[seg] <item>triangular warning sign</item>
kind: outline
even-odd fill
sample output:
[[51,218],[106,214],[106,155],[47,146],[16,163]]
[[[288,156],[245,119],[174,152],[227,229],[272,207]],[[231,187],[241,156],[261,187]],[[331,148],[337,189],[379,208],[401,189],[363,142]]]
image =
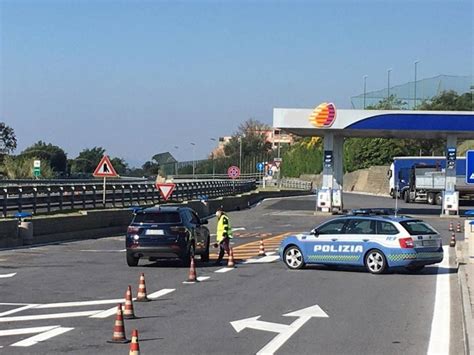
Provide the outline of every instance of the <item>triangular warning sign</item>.
[[166,202],[172,194],[176,186],[176,184],[172,183],[156,183],[156,188],[160,191],[161,195]]
[[474,173],[472,173],[469,179],[472,180],[474,180]]
[[95,170],[93,174],[94,177],[114,177],[118,176],[118,175],[113,167],[109,158],[107,155],[104,155]]

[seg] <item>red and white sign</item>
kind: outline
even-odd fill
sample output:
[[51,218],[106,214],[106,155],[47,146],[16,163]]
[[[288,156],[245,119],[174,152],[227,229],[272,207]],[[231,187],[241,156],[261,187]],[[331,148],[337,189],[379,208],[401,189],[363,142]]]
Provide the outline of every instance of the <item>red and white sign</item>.
[[172,183],[156,183],[155,185],[158,190],[159,190],[161,195],[166,202],[172,194],[176,186],[176,184]]
[[239,167],[235,166],[230,166],[227,172],[229,177],[232,179],[238,178],[240,175],[240,171]]
[[95,170],[93,174],[94,177],[117,177],[118,175],[113,167],[109,158],[107,155],[104,155]]

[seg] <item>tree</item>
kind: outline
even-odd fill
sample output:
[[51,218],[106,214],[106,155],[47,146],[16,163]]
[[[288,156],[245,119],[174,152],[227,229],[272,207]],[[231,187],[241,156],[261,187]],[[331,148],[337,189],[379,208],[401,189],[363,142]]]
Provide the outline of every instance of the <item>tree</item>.
[[[6,176],[10,179],[30,179],[34,178],[33,173],[33,163],[36,158],[29,158],[22,156],[5,156],[4,163],[4,172]],[[50,179],[54,177],[54,172],[48,165],[41,168],[41,174],[40,178]]]
[[267,141],[266,134],[271,128],[267,125],[253,119],[250,119],[240,124],[237,131],[230,140],[224,147],[224,151],[225,155],[230,157],[249,156],[253,156],[269,152],[271,149],[271,143]]
[[423,110],[431,110],[438,111],[436,110],[449,111],[473,111],[474,107],[473,94],[468,92],[461,95],[458,94],[454,91],[443,91],[438,95],[434,97],[430,100],[425,101],[416,109]]
[[111,160],[112,165],[117,173],[117,174],[122,175],[126,173],[128,169],[128,165],[123,158],[120,158],[116,157],[112,159]]
[[407,104],[408,103],[398,99],[395,95],[391,94],[388,98],[381,99],[377,104],[368,106],[367,109],[370,110],[401,110],[406,108]]
[[[21,154],[23,156],[27,158],[36,158],[48,163],[49,166],[56,172],[66,172],[67,168],[67,156],[64,150],[57,146],[51,144],[47,144],[42,141],[40,141],[25,149]],[[42,164],[42,168],[46,165]]]
[[79,153],[78,157],[75,158],[72,167],[72,172],[75,173],[92,174],[99,163],[105,152],[105,149],[101,147],[95,147],[91,149],[85,149]]
[[7,154],[11,153],[15,150],[17,146],[17,142],[15,134],[13,129],[5,124],[4,122],[0,122],[0,154]]
[[304,138],[291,146],[283,155],[283,162],[281,166],[281,172],[282,176],[291,177],[298,177],[302,174],[317,174],[321,172],[322,168],[322,154],[321,139],[309,138]]

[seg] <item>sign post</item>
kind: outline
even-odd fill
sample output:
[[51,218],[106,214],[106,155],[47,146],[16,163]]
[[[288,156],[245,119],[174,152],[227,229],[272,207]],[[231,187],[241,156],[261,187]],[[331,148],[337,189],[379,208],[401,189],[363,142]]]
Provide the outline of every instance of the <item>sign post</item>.
[[228,169],[227,174],[228,172],[228,177],[232,179],[233,183],[233,191],[235,191],[235,179],[239,177],[240,175],[240,168],[236,166],[230,166]]
[[103,177],[103,205],[105,208],[106,204],[106,178],[109,177],[117,177],[118,175],[113,167],[111,162],[108,156],[104,155],[95,170],[93,174],[94,177]]

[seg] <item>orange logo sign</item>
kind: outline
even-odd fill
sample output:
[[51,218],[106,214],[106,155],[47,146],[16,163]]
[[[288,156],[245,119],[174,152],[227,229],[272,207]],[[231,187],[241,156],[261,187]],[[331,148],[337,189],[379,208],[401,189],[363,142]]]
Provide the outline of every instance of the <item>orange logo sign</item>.
[[314,109],[312,113],[309,118],[310,123],[316,127],[330,127],[333,123],[336,117],[336,106],[332,103],[322,103]]

